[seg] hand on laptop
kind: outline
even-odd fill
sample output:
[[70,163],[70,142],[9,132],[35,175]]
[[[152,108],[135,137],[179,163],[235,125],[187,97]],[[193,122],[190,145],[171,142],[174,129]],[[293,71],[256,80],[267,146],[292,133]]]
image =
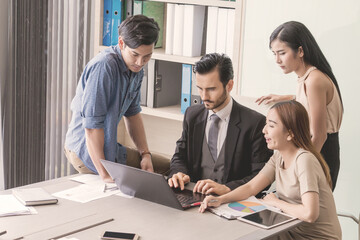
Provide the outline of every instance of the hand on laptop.
[[174,187],[176,188],[180,187],[181,190],[184,190],[184,185],[189,182],[190,182],[190,177],[187,175],[181,172],[179,172],[175,174],[170,178],[168,179],[168,183],[170,187]]
[[208,194],[213,193],[218,195],[222,195],[231,191],[230,188],[225,185],[217,183],[215,181],[208,179],[204,180],[199,180],[196,184],[193,189],[193,192],[197,192],[208,195]]

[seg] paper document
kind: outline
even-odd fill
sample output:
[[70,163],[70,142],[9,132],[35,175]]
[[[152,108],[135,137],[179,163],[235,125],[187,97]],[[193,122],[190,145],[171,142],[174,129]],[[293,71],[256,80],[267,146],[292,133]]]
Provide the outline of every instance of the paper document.
[[62,191],[53,194],[53,196],[66,199],[73,201],[84,203],[116,194],[116,195],[128,198],[132,198],[132,197],[122,193],[117,187],[115,183],[107,183],[105,184],[99,175],[89,174],[84,174],[70,179],[77,182],[83,183],[82,185]]
[[84,203],[92,201],[98,199],[102,198],[119,193],[121,191],[117,190],[103,192],[104,186],[104,184],[95,186],[94,185],[82,184],[82,185],[62,191],[53,194],[54,196],[78,202]]
[[69,179],[71,180],[89,185],[94,186],[102,186],[103,190],[106,190],[106,192],[108,191],[117,189],[117,185],[114,183],[106,183],[106,185],[99,175],[91,174],[82,174],[82,175]]
[[32,207],[27,207],[20,203],[20,201],[16,199],[13,195],[0,195],[0,217],[18,215],[37,214],[37,211]]
[[100,181],[101,182],[103,183],[103,181],[102,181],[100,176],[95,174],[81,174],[81,175],[71,178],[70,179],[70,180],[78,182],[87,184],[91,184],[93,182],[95,183]]
[[260,211],[264,209],[270,209],[274,211],[280,211],[280,209],[267,205],[262,202],[254,196],[252,196],[248,198],[248,199],[240,201],[224,204],[216,208],[209,208],[209,211],[219,216],[223,217],[227,219],[236,219],[239,217],[245,216],[252,213]]

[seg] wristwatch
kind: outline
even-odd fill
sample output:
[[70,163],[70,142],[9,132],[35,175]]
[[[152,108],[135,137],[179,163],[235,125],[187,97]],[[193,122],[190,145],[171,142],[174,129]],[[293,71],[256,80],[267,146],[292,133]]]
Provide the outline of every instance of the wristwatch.
[[152,156],[152,155],[150,151],[141,151],[140,153],[141,159],[142,159],[144,155],[149,154],[151,158]]

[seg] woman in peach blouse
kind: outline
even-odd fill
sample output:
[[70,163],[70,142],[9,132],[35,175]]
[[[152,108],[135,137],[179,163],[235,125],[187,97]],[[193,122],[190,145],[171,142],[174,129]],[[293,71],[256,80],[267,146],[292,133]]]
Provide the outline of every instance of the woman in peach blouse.
[[323,158],[313,145],[311,139],[308,115],[306,110],[298,101],[287,101],[277,103],[269,110],[263,132],[269,149],[276,150],[273,155],[262,169],[252,180],[228,193],[220,196],[207,196],[202,203],[199,211],[203,213],[207,207],[216,207],[222,204],[246,199],[252,195],[255,195],[268,185],[276,181],[276,194],[270,193],[263,198],[263,201],[268,204],[280,209],[284,212],[298,218],[303,221],[299,226],[270,239],[292,239],[301,240],[332,239],[337,240],[341,239],[341,227],[337,216],[334,198],[331,189],[331,180],[328,167]]

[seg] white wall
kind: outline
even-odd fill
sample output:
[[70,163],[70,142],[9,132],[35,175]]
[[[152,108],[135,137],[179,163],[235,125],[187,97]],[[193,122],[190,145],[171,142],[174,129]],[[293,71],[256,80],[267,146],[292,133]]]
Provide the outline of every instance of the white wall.
[[[6,78],[7,54],[8,20],[8,1],[6,0],[1,0],[0,17],[0,73],[0,106],[3,106],[2,105],[2,98],[4,89],[3,86],[4,83]],[[4,189],[4,181],[3,160],[3,139],[2,130],[1,107],[0,108],[0,190]]]
[[[294,74],[284,75],[275,62],[272,54],[268,47],[268,40],[271,33],[277,26],[286,21],[295,20],[304,23],[313,34],[332,67],[339,84],[342,93],[345,110],[343,122],[340,132],[341,162],[341,168],[336,188],[334,194],[338,210],[346,210],[358,217],[360,208],[360,156],[357,151],[360,133],[358,122],[360,118],[359,94],[360,84],[359,74],[360,64],[360,0],[301,0],[296,1],[280,0],[247,0],[246,9],[242,69],[242,77],[240,87],[241,95],[257,97],[269,93],[276,93],[281,94],[290,93],[295,94],[296,78]],[[343,230],[343,239],[357,239],[357,226],[350,221],[340,219]]]

